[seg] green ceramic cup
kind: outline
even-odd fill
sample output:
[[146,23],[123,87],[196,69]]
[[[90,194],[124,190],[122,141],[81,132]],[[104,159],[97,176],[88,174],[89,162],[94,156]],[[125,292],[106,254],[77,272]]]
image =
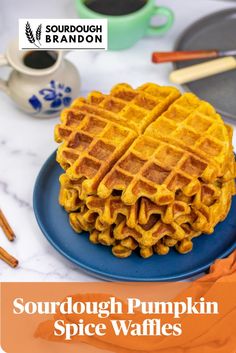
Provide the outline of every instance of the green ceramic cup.
[[[156,36],[164,33],[172,26],[174,19],[173,11],[165,7],[159,7],[155,5],[155,0],[147,0],[147,3],[139,10],[128,15],[116,16],[109,16],[98,13],[91,10],[85,5],[86,0],[76,0],[76,7],[80,18],[86,19],[107,18],[109,31],[108,36],[108,47],[112,50],[119,50],[126,49],[132,46],[145,35]],[[155,26],[151,25],[151,19],[157,15],[166,17],[166,22],[159,26]]]

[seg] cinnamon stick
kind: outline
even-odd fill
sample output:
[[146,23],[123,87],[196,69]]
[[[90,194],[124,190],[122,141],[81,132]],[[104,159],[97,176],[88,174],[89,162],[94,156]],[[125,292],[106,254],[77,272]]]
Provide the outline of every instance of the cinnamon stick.
[[11,255],[5,250],[1,247],[0,248],[0,259],[1,259],[5,262],[10,266],[14,268],[17,267],[18,263],[18,260]]
[[2,229],[4,233],[8,239],[8,240],[13,241],[15,237],[15,235],[12,229],[3,213],[1,209],[0,210],[0,226]]

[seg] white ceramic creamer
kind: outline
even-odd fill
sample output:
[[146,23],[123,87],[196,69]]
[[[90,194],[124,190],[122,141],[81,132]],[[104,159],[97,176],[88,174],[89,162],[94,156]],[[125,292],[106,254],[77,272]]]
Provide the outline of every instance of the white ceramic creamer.
[[[7,93],[18,106],[21,109],[35,117],[49,117],[58,116],[60,111],[71,104],[72,100],[78,96],[80,88],[80,76],[75,66],[69,61],[65,59],[62,51],[54,51],[50,53],[54,58],[49,67],[39,59],[37,66],[41,66],[44,68],[37,68],[26,66],[26,58],[32,54],[36,55],[35,50],[29,51],[20,51],[18,48],[18,41],[14,41],[9,46],[5,54],[0,55],[0,66],[7,65],[13,68],[7,81],[0,79],[0,89]],[[43,53],[38,54],[43,56]]]

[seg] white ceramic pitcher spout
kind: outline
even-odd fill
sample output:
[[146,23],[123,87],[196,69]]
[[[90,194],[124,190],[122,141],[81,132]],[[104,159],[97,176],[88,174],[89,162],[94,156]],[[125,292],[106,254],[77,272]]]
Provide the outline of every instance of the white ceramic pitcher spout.
[[73,99],[74,99],[78,96],[80,88],[80,77],[78,72],[74,65],[69,60],[65,59],[62,51],[54,51],[56,59],[54,64],[49,67],[41,69],[37,69],[26,66],[24,62],[24,58],[27,54],[27,51],[20,51],[18,48],[18,41],[16,40],[9,45],[5,54],[0,56],[0,66],[10,66],[12,70],[7,81],[0,79],[0,89],[10,96],[15,103],[19,106],[19,108],[36,117],[47,117],[58,116],[61,110],[70,105]]

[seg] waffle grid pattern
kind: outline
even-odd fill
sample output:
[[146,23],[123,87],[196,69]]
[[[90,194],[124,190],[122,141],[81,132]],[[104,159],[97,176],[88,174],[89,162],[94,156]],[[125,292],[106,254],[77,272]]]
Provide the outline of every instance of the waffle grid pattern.
[[182,95],[174,88],[160,86],[153,84],[144,84],[136,90],[126,84],[119,84],[107,95],[97,92],[91,92],[87,98],[79,98],[74,101],[71,108],[64,110],[61,116],[61,123],[55,127],[55,139],[60,144],[57,154],[57,160],[65,171],[60,178],[60,188],[59,202],[69,214],[70,223],[75,232],[90,231],[90,241],[95,244],[101,244],[112,247],[113,254],[121,258],[129,256],[138,248],[142,257],[147,258],[155,254],[166,255],[172,246],[182,254],[191,251],[193,246],[192,239],[203,233],[212,233],[216,224],[226,217],[230,207],[232,196],[235,192],[235,165],[232,144],[232,129],[226,125],[210,104],[202,101],[190,93]]

